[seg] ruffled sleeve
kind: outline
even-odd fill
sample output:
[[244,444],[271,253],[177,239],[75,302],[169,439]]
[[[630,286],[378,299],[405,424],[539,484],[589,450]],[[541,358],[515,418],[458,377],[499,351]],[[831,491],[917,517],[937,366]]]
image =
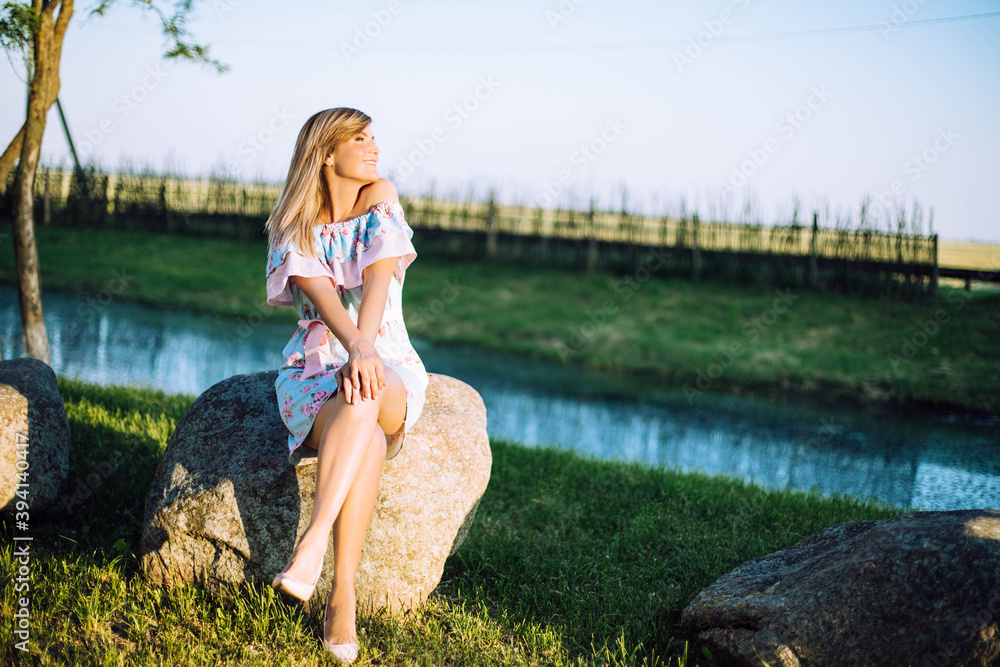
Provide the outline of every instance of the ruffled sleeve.
[[322,233],[331,250],[330,267],[334,274],[337,284],[349,289],[362,284],[362,273],[366,267],[381,259],[392,257],[398,257],[394,273],[401,282],[406,270],[417,255],[411,240],[414,233],[405,219],[403,210],[399,202],[386,201],[375,205],[367,215],[342,223],[335,223],[322,228]]
[[293,306],[290,277],[295,275],[306,277],[326,276],[335,280],[334,274],[326,263],[320,260],[306,257],[295,243],[284,239],[286,235],[282,235],[271,244],[266,275],[267,304],[278,306]]

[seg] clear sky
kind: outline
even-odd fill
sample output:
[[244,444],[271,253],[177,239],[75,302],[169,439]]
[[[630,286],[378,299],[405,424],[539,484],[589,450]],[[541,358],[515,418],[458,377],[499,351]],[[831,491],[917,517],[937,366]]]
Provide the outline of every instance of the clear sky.
[[[1000,2],[906,0],[828,3],[754,0],[676,1],[379,0],[350,2],[212,0],[200,3],[190,29],[231,71],[220,75],[193,63],[161,60],[164,43],[154,20],[123,2],[105,17],[87,17],[94,2],[81,4],[68,31],[63,54],[61,100],[81,156],[113,169],[125,162],[197,175],[223,169],[247,179],[283,180],[299,128],[313,112],[345,105],[368,112],[381,154],[379,170],[405,194],[424,193],[433,182],[435,194],[483,196],[493,186],[503,202],[582,204],[593,195],[601,205],[620,205],[624,186],[632,208],[677,214],[681,200],[703,218],[735,217],[749,197],[763,222],[788,221],[796,195],[807,212],[819,206],[855,220],[864,195],[934,209],[934,230],[943,238],[1000,242],[1000,202],[995,191],[1000,168],[1000,16],[909,25],[903,23],[1000,11]],[[7,142],[23,120],[23,65],[16,60],[0,69],[0,136]],[[43,161],[69,165],[68,150],[54,108],[44,138]],[[857,25],[874,29],[830,31]]]

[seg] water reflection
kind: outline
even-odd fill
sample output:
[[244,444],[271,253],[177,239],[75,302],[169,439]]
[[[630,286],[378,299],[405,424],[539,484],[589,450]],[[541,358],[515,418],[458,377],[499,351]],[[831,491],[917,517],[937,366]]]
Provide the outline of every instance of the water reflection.
[[[690,402],[680,391],[588,370],[471,349],[449,349],[413,341],[429,371],[457,377],[478,389],[488,409],[488,433],[529,444],[551,443],[604,459],[632,460],[690,471],[728,474],[775,488],[813,489],[881,499],[898,505],[936,510],[1000,506],[999,423],[948,423],[940,419],[904,418],[837,407],[781,403],[730,395],[700,394]],[[136,385],[196,395],[231,375],[278,368],[281,351],[296,325],[219,318],[121,303],[95,304],[85,296],[46,291],[44,306],[54,370],[59,374],[105,384]],[[22,356],[20,320],[16,289],[0,284],[0,336],[4,358]]]

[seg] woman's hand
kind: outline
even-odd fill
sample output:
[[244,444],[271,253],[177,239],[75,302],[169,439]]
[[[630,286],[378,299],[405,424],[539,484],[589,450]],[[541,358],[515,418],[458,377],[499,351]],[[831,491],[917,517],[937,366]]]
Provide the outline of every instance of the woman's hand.
[[360,338],[349,346],[349,359],[335,374],[338,386],[344,393],[345,399],[348,403],[357,404],[360,400],[375,399],[385,386],[383,363],[381,358],[372,342],[365,338]]

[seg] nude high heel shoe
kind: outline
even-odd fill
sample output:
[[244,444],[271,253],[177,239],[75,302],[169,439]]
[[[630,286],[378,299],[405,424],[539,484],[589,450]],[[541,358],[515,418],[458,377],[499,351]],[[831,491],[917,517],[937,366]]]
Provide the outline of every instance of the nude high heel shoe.
[[278,591],[286,594],[303,602],[308,601],[315,589],[323,569],[323,564],[325,560],[325,553],[323,558],[320,562],[318,571],[313,579],[312,583],[308,583],[289,575],[284,571],[277,574],[270,585]]
[[359,655],[359,647],[357,643],[331,644],[325,638],[326,616],[328,607],[324,605],[323,624],[321,631],[321,638],[325,649],[333,654],[334,657],[347,664],[353,663]]

